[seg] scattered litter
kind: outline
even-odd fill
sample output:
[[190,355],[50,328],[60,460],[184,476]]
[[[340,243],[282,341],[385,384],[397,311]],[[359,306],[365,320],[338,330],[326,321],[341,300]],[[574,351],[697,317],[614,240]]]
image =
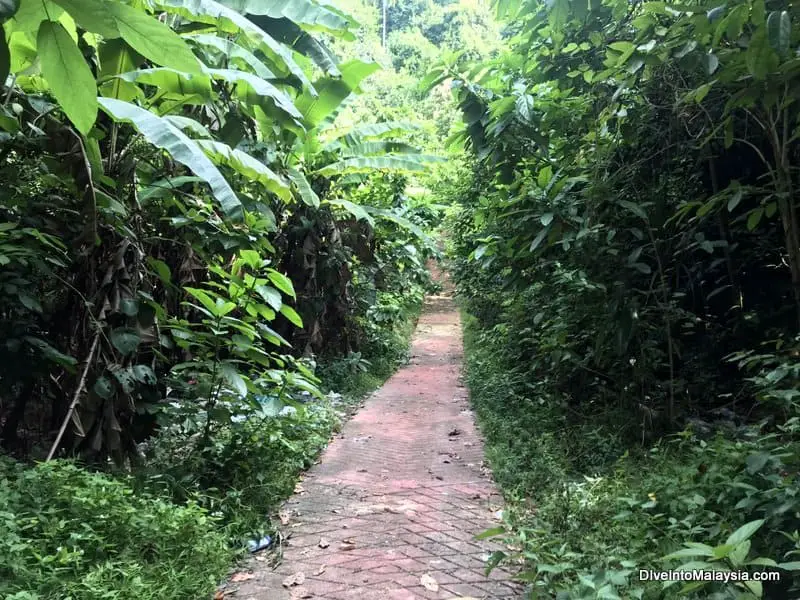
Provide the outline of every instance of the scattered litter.
[[235,574],[231,578],[231,582],[237,582],[235,583],[251,580],[256,576],[252,573],[244,572],[240,572]]
[[249,552],[254,553],[260,551],[269,547],[272,541],[270,536],[265,536],[258,540],[248,540],[247,545]]
[[431,576],[426,574],[421,577],[420,582],[427,590],[435,592],[439,590],[439,585],[437,581]]

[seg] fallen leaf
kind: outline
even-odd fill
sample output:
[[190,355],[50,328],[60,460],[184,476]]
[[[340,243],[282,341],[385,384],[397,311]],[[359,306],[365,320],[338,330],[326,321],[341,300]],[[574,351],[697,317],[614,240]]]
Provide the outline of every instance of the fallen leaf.
[[256,576],[252,573],[241,572],[234,574],[231,578],[231,582],[241,582],[249,580],[254,578]]
[[356,544],[352,542],[350,542],[344,541],[340,546],[340,550],[345,551],[350,551],[355,549],[356,548]]
[[426,574],[421,577],[420,582],[427,590],[435,592],[439,590],[439,585],[435,579],[431,575]]
[[290,592],[290,600],[299,600],[304,599],[313,598],[313,594],[312,594],[306,590],[296,588]]
[[319,569],[315,572],[315,576],[318,576],[324,573],[326,569],[326,565],[321,565]]
[[289,524],[290,520],[290,513],[287,511],[280,511],[278,515],[280,520],[281,524],[285,526]]
[[319,545],[319,547],[324,549],[329,547],[331,545],[330,544],[325,538],[321,538],[318,545]]
[[452,437],[460,435],[462,433],[461,430],[460,430],[456,428],[456,429],[451,430],[448,434],[448,436]]
[[305,493],[305,491],[302,484],[301,483],[297,483],[294,489],[294,493],[297,494],[301,494]]
[[222,591],[217,591],[214,596],[213,599],[214,600],[224,600],[224,592]]
[[305,576],[303,572],[298,572],[285,578],[282,583],[283,586],[288,588],[294,586],[302,585],[305,580]]

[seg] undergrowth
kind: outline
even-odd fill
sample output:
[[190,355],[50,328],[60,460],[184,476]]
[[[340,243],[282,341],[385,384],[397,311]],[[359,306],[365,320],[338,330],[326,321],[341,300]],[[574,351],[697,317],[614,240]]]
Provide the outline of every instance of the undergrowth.
[[[781,599],[795,597],[798,582],[791,576],[800,566],[800,542],[795,515],[800,505],[800,483],[797,478],[800,424],[795,418],[779,428],[766,423],[728,428],[727,432],[686,431],[651,445],[626,449],[609,424],[579,420],[551,397],[542,396],[512,361],[495,331],[480,330],[477,320],[466,315],[467,379],[481,428],[487,440],[487,457],[508,503],[504,535],[512,552],[496,559],[514,560],[531,586],[531,598],[585,599],[642,598],[652,600],[678,597],[727,599],[759,597]],[[682,585],[638,581],[640,568],[660,571],[679,568],[780,571],[780,583],[712,583],[681,590]]]
[[173,421],[140,448],[143,463],[130,474],[93,472],[70,461],[51,461],[31,468],[0,456],[0,588],[0,596],[12,600],[156,600],[194,600],[207,596],[222,580],[235,558],[243,556],[247,541],[276,533],[271,519],[280,503],[292,494],[301,473],[310,467],[344,420],[356,410],[363,397],[381,385],[407,357],[409,344],[422,304],[424,285],[406,295],[386,294],[362,323],[365,327],[365,353],[327,361],[316,369],[326,396],[299,395],[299,406],[286,406],[276,414],[243,420],[218,429],[212,438],[205,442],[190,424]]
[[27,468],[8,459],[0,459],[0,596],[12,600],[184,600],[204,597],[227,571],[233,554],[216,519],[194,503],[178,506],[147,493],[135,493],[129,482],[103,474],[89,472],[65,461],[54,461]]

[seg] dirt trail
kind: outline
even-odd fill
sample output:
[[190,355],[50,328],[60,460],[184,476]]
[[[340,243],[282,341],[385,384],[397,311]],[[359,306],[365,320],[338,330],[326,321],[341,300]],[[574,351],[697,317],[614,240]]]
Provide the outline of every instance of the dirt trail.
[[[522,594],[506,572],[496,570],[487,578],[484,573],[485,560],[496,547],[492,542],[474,540],[475,535],[493,526],[502,502],[483,463],[483,448],[469,408],[466,389],[459,383],[462,357],[462,343],[458,311],[450,297],[440,296],[428,298],[414,337],[411,360],[366,401],[366,405],[347,424],[302,482],[301,488],[286,504],[284,510],[292,516],[283,533],[290,535],[284,547],[282,564],[274,571],[254,559],[251,578],[231,585],[236,600],[283,600],[305,598],[321,600],[403,600],[460,598],[519,599]],[[287,586],[289,577],[298,583]]]

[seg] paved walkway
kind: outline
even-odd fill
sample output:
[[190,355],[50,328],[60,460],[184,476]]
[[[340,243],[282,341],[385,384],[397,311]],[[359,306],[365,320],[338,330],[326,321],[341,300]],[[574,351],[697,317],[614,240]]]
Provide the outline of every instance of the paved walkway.
[[483,463],[483,449],[469,409],[466,390],[459,382],[462,348],[459,315],[450,297],[433,297],[427,301],[415,335],[410,364],[401,369],[372,396],[325,451],[321,461],[311,470],[283,509],[285,543],[281,565],[273,572],[262,562],[253,561],[250,572],[238,573],[225,596],[243,600],[284,600],[305,598],[321,600],[404,600],[461,598],[503,600],[523,597],[506,572],[496,570],[487,577],[483,567],[491,552],[499,548],[490,542],[473,540],[475,535],[494,526],[502,503]]

